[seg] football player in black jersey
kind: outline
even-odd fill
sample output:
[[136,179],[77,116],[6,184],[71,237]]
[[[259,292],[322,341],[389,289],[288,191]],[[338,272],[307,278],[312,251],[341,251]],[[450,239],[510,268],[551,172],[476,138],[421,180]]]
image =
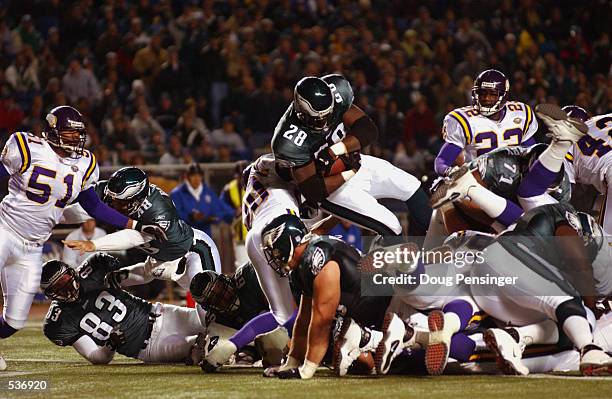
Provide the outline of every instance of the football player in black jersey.
[[[167,194],[149,181],[145,172],[135,167],[125,167],[115,172],[108,181],[101,181],[96,188],[98,195],[115,209],[136,219],[161,228],[165,235],[165,240],[160,240],[151,235],[128,231],[119,231],[91,241],[65,241],[66,246],[83,252],[106,251],[118,251],[136,247],[149,255],[146,261],[123,269],[113,274],[114,283],[126,286],[144,284],[155,278],[175,281],[187,290],[193,276],[204,269],[220,271],[220,260],[218,250],[213,240],[205,233],[193,228],[179,218],[173,203]],[[197,256],[184,256],[190,252],[194,252]]]
[[[277,218],[264,229],[263,234],[264,251],[271,267],[280,275],[285,276],[289,274],[293,285],[301,292],[300,306],[293,330],[291,349],[286,363],[278,370],[277,375],[281,378],[300,378],[307,379],[312,377],[328,349],[331,329],[338,307],[344,308],[344,315],[366,326],[381,326],[393,292],[389,290],[388,295],[362,295],[361,278],[361,271],[358,265],[361,255],[356,249],[335,237],[327,236],[306,235],[301,222],[295,215],[285,215]],[[373,338],[369,336],[364,340],[368,341]]]
[[99,253],[91,256],[75,271],[63,262],[56,260],[48,261],[42,268],[41,288],[47,297],[53,300],[45,318],[43,330],[46,337],[59,346],[73,346],[77,352],[93,364],[109,363],[116,352],[148,362],[181,362],[189,356],[197,335],[204,330],[196,310],[158,303],[153,304],[109,285],[105,278],[107,274],[120,268],[117,259],[109,255]]
[[[247,322],[259,315],[269,310],[268,302],[261,288],[252,264],[248,262],[239,267],[233,275],[229,276],[211,271],[206,271],[196,274],[191,282],[190,291],[194,299],[206,312],[206,324],[208,329],[209,341],[216,337],[227,339]],[[259,336],[253,341],[261,356],[265,367],[279,365],[282,359],[289,338],[285,329],[278,329]],[[201,366],[207,371],[211,371],[211,367],[204,361]]]
[[272,147],[279,175],[287,180],[295,181],[301,193],[309,203],[320,206],[327,212],[385,236],[399,235],[402,231],[401,225],[393,213],[376,201],[381,198],[391,198],[404,201],[408,206],[413,227],[418,226],[422,232],[426,230],[431,214],[426,195],[415,177],[378,158],[360,154],[361,150],[375,141],[378,135],[378,129],[369,116],[353,103],[353,91],[348,81],[342,75],[332,74],[321,78],[305,77],[298,82],[294,91],[294,100],[276,126],[272,142]]
[[[601,228],[590,215],[575,211],[571,205],[559,203],[537,207],[525,213],[519,220],[515,229],[500,236],[484,250],[486,262],[478,267],[473,267],[470,274],[474,277],[494,277],[515,276],[516,283],[503,286],[492,287],[488,285],[471,284],[473,298],[484,311],[502,322],[522,326],[537,323],[549,319],[554,321],[581,353],[580,368],[584,375],[612,374],[612,359],[595,342],[586,307],[597,312],[596,298],[606,298],[612,294],[612,251],[609,237],[603,236]],[[520,365],[521,341],[521,334],[495,329],[486,333],[490,348],[498,354],[502,370],[512,369],[513,373],[527,374]],[[540,333],[532,335],[531,341],[535,338],[557,341],[552,335]],[[513,353],[509,360],[504,357]]]

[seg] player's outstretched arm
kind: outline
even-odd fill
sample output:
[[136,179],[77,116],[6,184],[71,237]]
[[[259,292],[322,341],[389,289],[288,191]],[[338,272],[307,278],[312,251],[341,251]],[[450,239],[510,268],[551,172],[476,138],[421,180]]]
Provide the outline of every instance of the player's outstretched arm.
[[86,335],[82,335],[73,345],[73,346],[78,353],[86,359],[93,364],[107,364],[113,359],[115,352],[114,350],[107,346],[99,346],[94,342],[92,338]]
[[446,142],[442,147],[434,161],[434,168],[437,174],[441,176],[447,175],[448,172],[452,167],[455,161],[462,151],[462,148],[455,144]]
[[154,236],[134,230],[121,230],[114,233],[106,235],[92,241],[88,240],[67,240],[61,241],[69,248],[80,251],[81,256],[84,252],[106,251],[118,251],[130,249],[144,244],[154,239]]

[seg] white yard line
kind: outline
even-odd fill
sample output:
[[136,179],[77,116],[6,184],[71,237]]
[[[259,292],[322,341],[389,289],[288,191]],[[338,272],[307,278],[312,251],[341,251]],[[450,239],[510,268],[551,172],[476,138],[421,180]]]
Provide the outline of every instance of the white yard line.
[[[607,381],[612,382],[612,378],[605,376],[595,376],[591,377],[570,375],[566,376],[562,375],[548,374],[531,374],[523,377],[523,378],[542,379],[558,379],[569,380],[592,381],[599,381],[603,380]],[[520,375],[516,377],[521,377]]]

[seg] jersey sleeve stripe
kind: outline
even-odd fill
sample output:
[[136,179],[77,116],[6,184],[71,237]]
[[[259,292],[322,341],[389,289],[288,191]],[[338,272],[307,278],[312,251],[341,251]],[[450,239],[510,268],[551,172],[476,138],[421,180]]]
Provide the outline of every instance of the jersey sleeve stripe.
[[91,152],[88,151],[91,157],[89,166],[88,167],[85,175],[83,179],[83,182],[82,186],[83,188],[85,184],[88,180],[95,169],[96,163],[96,159],[95,155]]
[[27,140],[23,134],[18,132],[19,133],[15,133],[15,137],[17,142],[19,151],[22,161],[22,165],[20,169],[20,173],[22,174],[29,168],[31,161],[31,154],[29,148],[27,144]]
[[573,155],[569,153],[568,152],[565,156],[565,159],[569,161],[571,163],[573,163],[574,159]]
[[528,131],[533,120],[533,113],[530,106],[526,104],[525,103],[526,113],[526,120],[523,132],[523,135],[527,134]]
[[450,112],[450,116],[457,120],[462,127],[466,141],[466,145],[470,144],[471,140],[472,134],[471,128],[466,118],[458,112],[454,111]]

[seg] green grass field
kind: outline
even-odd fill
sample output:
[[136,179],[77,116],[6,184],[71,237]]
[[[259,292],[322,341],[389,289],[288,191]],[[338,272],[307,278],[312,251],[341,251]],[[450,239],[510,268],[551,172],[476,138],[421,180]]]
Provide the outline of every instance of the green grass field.
[[[61,348],[54,345],[43,336],[39,325],[33,323],[8,340],[0,341],[0,352],[7,360],[9,367],[5,372],[0,372],[0,398],[58,397],[67,398],[193,398],[264,398],[273,397],[296,398],[306,397],[363,398],[373,399],[414,397],[420,399],[444,397],[459,398],[475,397],[502,398],[612,398],[612,378],[599,378],[589,379],[576,376],[549,376],[537,375],[526,378],[495,376],[408,377],[404,376],[335,378],[328,370],[319,370],[316,377],[308,381],[283,381],[261,377],[261,369],[241,368],[226,369],[215,374],[203,374],[198,367],[190,367],[182,365],[144,365],[137,361],[120,356],[115,357],[114,364],[103,366],[88,365],[72,348]],[[7,389],[8,381],[47,380],[49,387],[46,391],[12,391]]]

